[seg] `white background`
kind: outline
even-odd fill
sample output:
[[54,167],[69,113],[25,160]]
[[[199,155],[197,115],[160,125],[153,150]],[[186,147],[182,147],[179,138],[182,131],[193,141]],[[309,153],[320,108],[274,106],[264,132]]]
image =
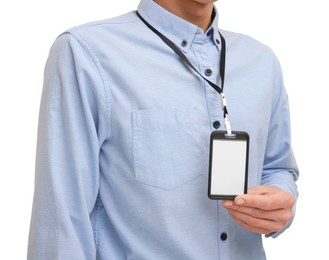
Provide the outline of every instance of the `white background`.
[[[221,28],[250,35],[268,45],[274,50],[281,62],[290,99],[294,148],[301,172],[299,183],[300,196],[295,221],[289,230],[276,239],[264,239],[269,260],[314,259],[329,259],[328,244],[328,209],[327,194],[329,175],[327,164],[328,156],[328,101],[329,73],[328,69],[329,53],[328,31],[329,18],[325,0],[308,1],[304,0],[219,0],[216,4],[219,12]],[[0,224],[0,236],[1,240],[0,259],[25,259],[33,191],[35,154],[38,112],[42,85],[44,65],[51,45],[58,34],[70,27],[86,22],[111,17],[135,9],[139,0],[124,0],[120,1],[106,0],[80,1],[76,0],[36,1],[13,0],[0,2],[0,118],[1,122],[0,133],[0,203],[1,207]]]

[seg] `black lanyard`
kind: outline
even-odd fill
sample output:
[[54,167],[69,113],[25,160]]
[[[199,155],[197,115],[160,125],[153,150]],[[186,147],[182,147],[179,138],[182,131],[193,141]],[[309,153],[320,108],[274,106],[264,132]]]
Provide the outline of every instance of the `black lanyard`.
[[140,15],[138,11],[135,11],[137,15],[146,26],[157,35],[161,38],[161,40],[173,50],[180,58],[185,64],[195,72],[202,78],[214,89],[221,95],[224,115],[225,124],[228,134],[231,134],[231,129],[228,117],[227,105],[226,98],[223,92],[224,87],[225,69],[226,47],[226,43],[224,38],[220,32],[219,33],[221,40],[222,45],[221,49],[220,58],[220,71],[221,87],[205,78],[192,64],[185,55],[174,43],[161,33],[152,26]]

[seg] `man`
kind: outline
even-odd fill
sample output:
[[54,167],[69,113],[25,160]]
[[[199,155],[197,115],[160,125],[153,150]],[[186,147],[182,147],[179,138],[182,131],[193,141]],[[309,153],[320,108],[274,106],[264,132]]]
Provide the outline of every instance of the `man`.
[[39,125],[35,191],[29,242],[28,259],[140,259],[191,259],[195,260],[230,259],[266,259],[262,244],[262,234],[276,237],[291,224],[297,195],[296,181],[298,172],[290,144],[289,107],[278,60],[269,48],[247,36],[220,30],[226,41],[225,92],[228,102],[232,130],[247,131],[250,137],[248,193],[237,196],[234,201],[218,201],[207,198],[209,150],[209,135],[215,130],[225,130],[220,95],[199,75],[186,66],[174,51],[144,23],[143,19],[177,46],[203,77],[216,84],[220,82],[220,57],[224,47],[218,29],[218,16],[212,0],[141,0],[138,9],[139,18],[135,11],[112,19],[91,23],[73,28],[59,36],[52,47],[46,66]]

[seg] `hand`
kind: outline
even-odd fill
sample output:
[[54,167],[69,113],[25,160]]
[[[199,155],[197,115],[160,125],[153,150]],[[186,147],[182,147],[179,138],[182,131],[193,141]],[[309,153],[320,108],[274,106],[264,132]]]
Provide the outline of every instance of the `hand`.
[[293,217],[292,210],[295,203],[295,199],[290,193],[278,188],[274,186],[256,186],[256,187],[248,189],[248,194],[239,195],[232,201],[225,200],[221,203],[228,211],[235,221],[244,228],[255,233],[266,234],[282,230]]

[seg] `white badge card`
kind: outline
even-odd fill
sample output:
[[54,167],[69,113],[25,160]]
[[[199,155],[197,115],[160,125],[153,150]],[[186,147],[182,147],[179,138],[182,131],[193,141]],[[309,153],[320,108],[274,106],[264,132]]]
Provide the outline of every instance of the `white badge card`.
[[226,200],[233,200],[237,195],[247,193],[248,163],[249,139],[249,135],[245,132],[233,132],[232,135],[228,135],[223,131],[216,131],[211,134],[210,151],[209,170],[208,193],[209,199]]

